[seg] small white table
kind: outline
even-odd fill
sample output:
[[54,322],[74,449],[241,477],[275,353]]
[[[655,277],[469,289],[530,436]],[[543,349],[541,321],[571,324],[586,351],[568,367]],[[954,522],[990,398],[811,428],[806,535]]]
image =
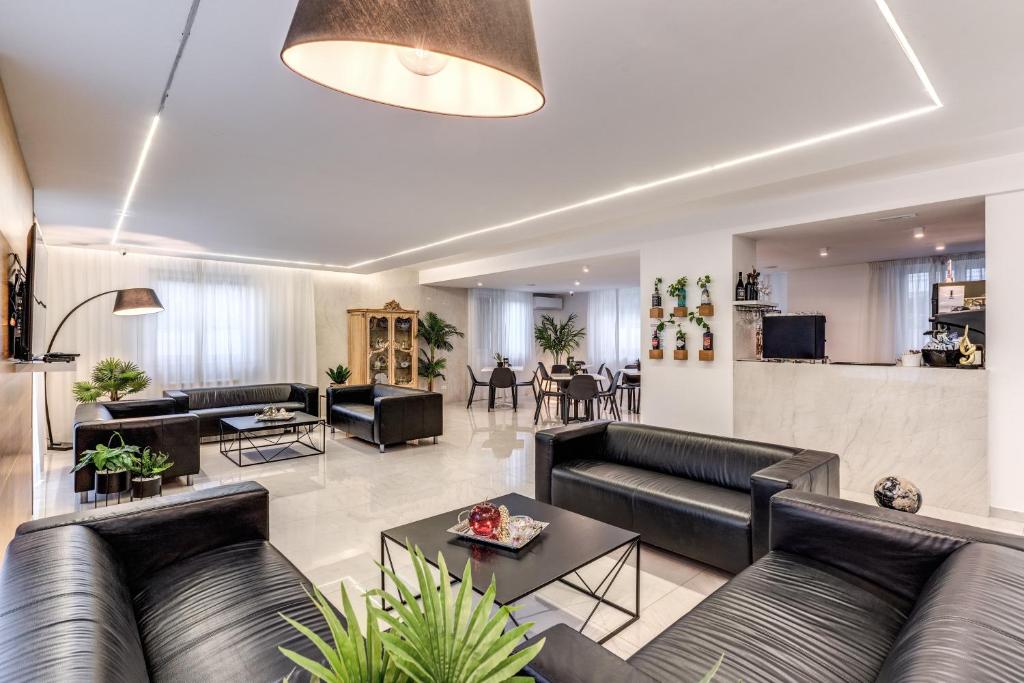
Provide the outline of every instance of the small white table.
[[[485,368],[481,368],[480,371],[483,374],[492,373],[496,368],[492,367],[487,367]],[[515,372],[521,372],[524,368],[521,366],[511,366],[508,368]]]

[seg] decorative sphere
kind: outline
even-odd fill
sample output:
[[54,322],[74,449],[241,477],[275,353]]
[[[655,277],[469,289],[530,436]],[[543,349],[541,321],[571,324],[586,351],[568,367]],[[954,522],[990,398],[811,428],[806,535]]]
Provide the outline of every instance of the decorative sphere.
[[476,535],[484,537],[490,537],[494,535],[500,527],[501,521],[501,515],[499,509],[495,506],[486,502],[477,505],[473,507],[468,518],[468,522],[470,527]]
[[897,476],[890,475],[879,480],[874,487],[874,498],[879,506],[904,512],[917,513],[922,504],[923,497],[918,487],[908,480]]

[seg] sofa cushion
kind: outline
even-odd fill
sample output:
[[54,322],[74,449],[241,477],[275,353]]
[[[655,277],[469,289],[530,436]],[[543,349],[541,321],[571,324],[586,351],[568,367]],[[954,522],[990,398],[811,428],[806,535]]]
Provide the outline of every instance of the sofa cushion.
[[218,548],[171,565],[149,577],[139,588],[134,597],[135,610],[152,681],[281,680],[294,666],[276,648],[282,646],[319,660],[320,656],[314,646],[278,615],[283,613],[310,627],[322,637],[329,638],[329,630],[304,590],[309,584],[295,567],[267,541],[252,541]]
[[200,388],[181,390],[189,396],[189,409],[192,410],[256,404],[262,406],[270,404],[288,401],[292,393],[292,385],[284,383],[273,384]]
[[1024,564],[1021,552],[1007,547],[972,542],[952,553],[926,583],[910,617],[897,639],[881,672],[880,681],[1001,681],[1020,680],[1024,669]]
[[628,659],[629,663],[660,681],[698,681],[724,652],[724,662],[715,680],[755,682],[782,681],[874,681],[909,611],[910,605],[884,589],[800,557],[774,551],[746,569]]
[[7,681],[61,680],[66,681],[148,681],[146,663],[123,570],[111,546],[92,530],[82,526],[63,526],[17,536],[7,548],[0,584],[0,678]]
[[717,436],[707,435],[636,424],[615,422],[608,425],[605,436],[605,459],[615,463],[637,467],[746,492],[750,491],[750,478],[755,472],[792,456],[802,449]]
[[282,408],[286,410],[303,410],[305,406],[300,402],[294,402],[284,401],[284,402],[261,404],[253,404],[202,409],[190,410],[202,419],[219,419],[227,417],[246,416],[253,415],[269,405],[278,408]]
[[374,406],[369,404],[349,403],[342,403],[332,406],[332,413],[339,418],[351,421],[373,423],[375,412]]
[[552,504],[627,529],[641,532],[643,541],[734,572],[739,571],[750,564],[750,495],[738,491],[639,468],[597,460],[574,460],[556,466],[552,472]]

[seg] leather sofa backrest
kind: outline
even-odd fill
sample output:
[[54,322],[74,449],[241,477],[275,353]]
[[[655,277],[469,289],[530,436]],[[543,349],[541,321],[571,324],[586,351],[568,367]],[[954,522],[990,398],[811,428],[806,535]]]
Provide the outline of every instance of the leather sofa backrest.
[[374,384],[372,390],[373,394],[373,398],[415,395],[426,393],[425,391],[418,389],[406,387],[402,387],[386,384]]
[[188,402],[190,410],[197,410],[245,405],[278,403],[288,401],[292,391],[292,385],[284,383],[271,384],[184,389],[181,391],[189,396]]
[[617,422],[608,425],[605,437],[605,460],[746,492],[751,490],[750,478],[755,472],[797,454],[802,449],[656,427]]
[[897,637],[878,677],[878,681],[1003,681],[1020,680],[1024,665],[1024,552],[1003,546],[975,542],[967,544],[952,553],[927,581],[910,616]]

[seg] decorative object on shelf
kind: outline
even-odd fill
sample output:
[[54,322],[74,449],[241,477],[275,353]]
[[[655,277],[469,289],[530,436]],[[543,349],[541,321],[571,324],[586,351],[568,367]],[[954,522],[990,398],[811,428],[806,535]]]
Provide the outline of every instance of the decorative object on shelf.
[[738,271],[738,278],[735,290],[735,301],[746,301],[746,288],[744,283],[742,271]]
[[534,329],[534,338],[541,350],[551,354],[555,364],[561,364],[561,358],[579,347],[586,335],[586,329],[576,327],[577,313],[571,313],[564,322],[557,321],[551,316],[546,314],[542,316],[541,321]]
[[662,277],[656,277],[654,283],[654,288],[651,299],[651,307],[649,311],[649,317],[661,319],[664,315],[664,311],[662,307],[662,296],[660,291],[660,287],[663,281]]
[[881,478],[874,486],[873,493],[877,504],[882,507],[910,513],[917,513],[922,505],[923,497],[918,487],[908,480],[898,476],[892,475]]
[[668,295],[676,298],[676,305],[673,309],[672,315],[675,317],[686,317],[688,313],[686,297],[686,289],[688,282],[687,276],[682,276],[668,286]]
[[92,403],[106,396],[111,401],[118,401],[125,396],[143,391],[151,384],[151,378],[134,363],[111,357],[102,360],[95,365],[92,371],[90,381],[75,382],[72,389],[75,399],[80,403]]
[[259,421],[273,422],[280,421],[286,421],[294,419],[295,414],[282,408],[276,408],[272,406],[267,406],[255,414],[255,418]]
[[325,374],[330,378],[331,382],[330,386],[335,387],[342,386],[346,384],[351,375],[350,369],[340,363],[337,367],[328,369]]
[[688,317],[691,323],[696,324],[704,330],[702,337],[702,347],[699,352],[698,356],[701,361],[714,361],[713,334],[707,321],[702,317],[691,312]]
[[131,500],[140,499],[162,495],[162,473],[171,468],[174,463],[169,461],[169,456],[161,452],[153,453],[150,448],[146,447],[133,459],[129,470],[131,474]]
[[922,363],[922,355],[920,350],[909,350],[900,355],[899,361],[902,367],[921,367]]
[[686,332],[681,327],[677,327],[676,334],[676,346],[672,356],[676,360],[688,360],[688,352],[686,348]]
[[964,333],[959,344],[959,350],[961,357],[958,362],[958,367],[965,368],[978,368],[982,367],[982,349],[978,346],[970,342],[969,335],[970,330],[969,325],[964,327]]
[[712,282],[711,276],[707,274],[697,279],[697,283],[701,290],[701,303],[698,309],[699,315],[706,318],[714,316],[714,308],[711,299],[708,287]]
[[350,373],[349,381],[353,384],[384,383],[416,388],[419,383],[421,355],[417,353],[416,342],[420,337],[418,311],[405,309],[395,300],[391,300],[382,307],[375,309],[348,309],[348,357]]
[[[759,286],[758,282],[760,274],[754,265],[750,273],[747,274],[747,280],[744,289],[744,293],[743,300],[748,301],[755,301],[759,300],[760,296]],[[740,300],[739,296],[736,300]]]
[[651,348],[649,352],[649,358],[654,359],[659,359],[663,358],[663,352],[661,340],[661,335],[668,323],[660,319],[654,327],[651,340]]
[[495,363],[495,368],[500,368],[505,367],[503,356],[500,352],[496,352],[493,356]]
[[[115,431],[111,436],[106,445],[99,444],[93,449],[83,451],[78,461],[71,471],[76,472],[90,465],[95,469],[95,490],[97,494],[107,495],[116,493],[120,502],[120,494],[128,490],[130,482],[129,471],[141,449],[137,446],[126,444],[121,434]],[[115,438],[119,443],[114,445]]]
[[[448,681],[452,683],[505,680],[528,664],[544,647],[544,639],[520,650],[514,649],[534,626],[532,621],[506,629],[513,608],[501,606],[494,610],[496,586],[493,578],[487,591],[473,607],[472,561],[467,559],[457,595],[453,595],[450,581],[435,582],[435,574],[422,552],[411,545],[407,546],[419,588],[409,587],[391,568],[381,568],[397,588],[394,594],[376,588],[364,595],[366,633],[360,630],[360,622],[343,581],[341,585],[341,603],[345,624],[337,616],[336,608],[314,586],[310,597],[331,632],[331,643],[314,634],[317,624],[303,624],[282,613],[282,618],[310,641],[316,650],[328,656],[321,662],[283,647],[279,651],[314,680],[332,681],[369,681],[392,682],[417,680]],[[439,552],[436,565],[441,577],[451,575],[443,555]],[[409,596],[437,594],[434,600],[409,600]],[[442,650],[447,654],[443,659],[433,656]]]

